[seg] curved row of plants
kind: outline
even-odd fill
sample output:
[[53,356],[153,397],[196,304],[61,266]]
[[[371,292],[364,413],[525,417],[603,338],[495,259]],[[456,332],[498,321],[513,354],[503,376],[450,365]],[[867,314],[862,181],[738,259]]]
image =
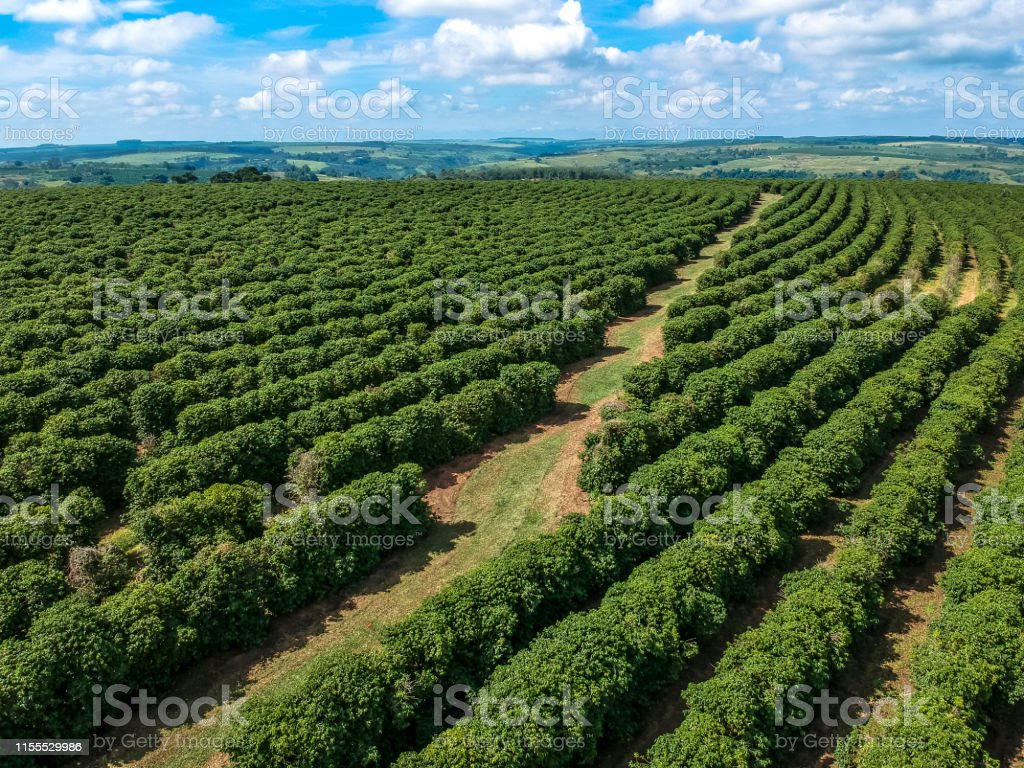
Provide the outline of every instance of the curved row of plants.
[[[753,241],[743,242],[716,256],[716,265],[698,278],[697,287],[702,290],[722,285],[761,271],[771,265],[792,255],[821,240],[823,235],[836,227],[850,212],[851,199],[837,185],[829,184],[824,187],[821,195],[807,211]],[[767,239],[776,241],[776,245],[768,245]]]
[[774,239],[771,232],[806,211],[821,194],[825,181],[800,181],[784,191],[779,199],[765,207],[757,221],[732,233],[729,250],[732,250],[741,243],[755,240],[759,241],[758,247],[764,247]]
[[[780,330],[784,330],[807,315],[806,301],[801,301],[796,311],[780,313],[775,305],[778,290],[773,279],[771,288],[756,295],[766,303],[761,312],[749,317],[722,306],[712,304],[692,309],[684,315],[666,323],[662,335],[679,332],[678,343],[662,356],[638,365],[625,376],[625,387],[627,394],[644,402],[651,402],[663,392],[680,391],[688,375],[732,361],[754,348],[769,342]],[[858,247],[840,254],[795,276],[794,280],[808,277],[816,266],[836,270],[836,274],[846,274],[865,265],[855,263],[866,251]],[[878,234],[877,229],[869,235],[860,237],[860,244],[867,246]],[[814,293],[810,291],[811,310],[822,305]],[[814,273],[821,280],[830,272]],[[705,337],[707,341],[694,341]]]
[[865,200],[868,190],[862,185],[844,185],[840,188],[829,214],[811,229],[816,236],[799,237],[799,242],[789,241],[775,248],[786,251],[786,257],[778,256],[765,267],[756,272],[724,285],[712,286],[680,298],[670,304],[665,328],[670,331],[675,320],[694,308],[715,305],[727,305],[771,288],[777,279],[791,279],[816,263],[826,260],[851,243],[864,225],[869,214]]
[[[727,326],[736,314],[723,305],[713,304],[694,308],[666,323],[662,331],[667,350],[674,350],[684,344],[707,340],[718,330]],[[842,256],[849,262],[849,257],[862,257],[861,264],[873,252],[894,223],[881,194],[874,190],[869,190],[864,200],[857,201],[863,206],[867,206],[868,216],[856,238],[838,254],[832,256],[823,264],[815,264],[812,268],[843,263]],[[775,298],[779,290],[778,285],[773,285],[771,307],[775,306]],[[773,268],[778,262],[772,262],[759,272]],[[860,220],[858,215],[854,215],[855,220]]]
[[[685,661],[696,653],[701,642],[721,627],[729,603],[749,593],[765,566],[785,561],[802,529],[826,509],[832,495],[856,483],[867,461],[882,453],[887,440],[918,405],[935,395],[945,377],[997,321],[997,306],[993,303],[956,312],[890,369],[867,381],[849,404],[835,412],[825,425],[807,435],[802,448],[788,448],[761,479],[728,496],[718,509],[695,526],[692,534],[641,566],[626,581],[611,589],[597,610],[575,614],[545,632],[507,664],[497,669],[472,698],[476,701],[540,701],[542,697],[570,694],[580,700],[585,721],[503,723],[472,716],[440,734],[422,751],[399,760],[400,766],[531,766],[587,765],[595,760],[603,743],[625,738],[643,715],[651,695],[678,676]],[[572,747],[551,750],[552,739],[573,739]]]
[[987,736],[1023,696],[1024,668],[1024,532],[1019,513],[1024,501],[1024,441],[1017,439],[1006,462],[1006,478],[1000,486],[973,499],[972,540],[970,548],[951,560],[940,583],[945,597],[941,612],[929,625],[927,637],[912,653],[910,672],[913,696],[901,702],[893,712],[886,713],[893,722],[870,722],[844,742],[837,757],[844,767],[931,768],[996,765],[995,759],[988,751]]
[[[705,344],[683,344],[664,356],[638,365],[626,377],[625,388],[629,395],[644,402],[651,402],[663,392],[679,391],[690,374],[722,364],[747,351],[750,345],[762,344],[779,330],[778,313],[774,306],[777,299],[777,289],[773,288],[734,304],[736,317],[731,314],[729,323]],[[813,287],[835,282],[831,293],[870,292],[882,285],[902,263],[903,253],[896,248],[882,248],[863,265],[853,264],[845,254],[810,269],[794,279],[805,281]],[[914,275],[926,273],[940,256],[941,252],[934,227],[929,219],[917,212],[910,254],[906,261],[907,278],[914,282]],[[811,311],[824,306],[820,297],[812,291],[807,297],[811,304]],[[805,299],[799,313],[782,315],[786,320],[801,317],[808,312]]]
[[[781,332],[775,341],[752,350],[737,360],[686,376],[679,391],[671,385],[678,377],[673,366],[684,358],[681,349],[660,360],[642,364],[642,370],[635,372],[626,388],[629,395],[637,391],[637,381],[645,379],[644,398],[638,403],[632,400],[630,411],[611,412],[599,431],[588,436],[579,481],[581,487],[594,491],[608,485],[616,486],[623,482],[632,470],[658,456],[689,433],[707,428],[724,415],[725,409],[748,400],[758,389],[783,383],[798,368],[829,347],[842,330],[865,324],[877,316],[875,309],[886,310],[887,294],[869,300],[866,311],[858,304],[848,305],[842,313],[834,309],[825,313],[823,297],[812,291],[802,300],[794,300],[774,309],[776,327]],[[905,258],[911,229],[909,220],[902,215],[896,221],[885,243],[872,259],[871,267],[883,265],[889,273]],[[853,261],[865,261],[873,250],[883,226],[882,219],[859,252],[850,254]],[[828,316],[819,320],[806,320],[787,328],[796,319],[820,313]],[[794,344],[805,349],[805,354],[794,357]],[[650,396],[655,392],[661,393],[655,400]]]
[[[795,699],[803,704],[817,691],[818,695],[850,661],[854,647],[877,617],[885,588],[899,566],[920,560],[934,544],[943,524],[940,511],[946,486],[956,469],[972,458],[980,434],[993,425],[1007,397],[1010,384],[1024,369],[1024,313],[1016,312],[973,357],[971,363],[951,378],[910,441],[898,454],[882,480],[872,491],[870,503],[856,510],[844,529],[850,540],[837,551],[832,563],[793,574],[786,578],[783,599],[759,626],[731,643],[711,680],[691,686],[686,693],[687,712],[682,725],[672,734],[661,738],[638,765],[739,767],[770,766],[786,736],[799,735],[804,728],[790,697],[782,697],[782,711],[777,714],[779,692],[807,686]],[[932,734],[933,760],[923,759],[918,742],[883,740],[879,749],[867,746],[868,765],[975,765],[949,758],[962,733],[942,730],[947,716],[940,703],[936,711],[943,714],[942,724],[913,725],[900,736]],[[972,670],[956,668],[954,656],[938,659],[932,670],[966,684]]]
[[411,519],[404,516],[385,528],[389,534],[415,540],[429,528],[430,514],[422,498],[422,470],[406,464],[388,473],[371,474],[327,497],[321,506],[305,505],[275,518],[258,538],[238,543],[226,542],[205,547],[165,581],[132,581],[108,595],[78,591],[41,611],[19,637],[0,642],[0,698],[5,714],[0,730],[4,739],[26,734],[62,734],[63,738],[83,737],[93,729],[94,686],[125,685],[155,691],[167,685],[182,666],[217,652],[250,646],[263,639],[272,616],[283,615],[363,577],[378,560],[383,549],[372,539],[383,531],[359,516],[353,522],[329,513],[334,498],[346,513],[349,503],[375,510],[379,500],[390,500],[393,492],[407,499]]
[[[231,759],[239,765],[329,765],[343,755],[355,765],[377,765],[400,746],[400,733],[417,745],[431,735],[431,700],[435,685],[467,684],[475,686],[539,631],[626,575],[638,563],[673,543],[673,537],[685,534],[692,521],[662,525],[636,511],[652,503],[641,491],[604,499],[585,517],[571,517],[559,532],[519,545],[478,571],[458,580],[385,635],[385,653],[378,655],[340,653],[319,661],[293,689],[253,699],[244,711],[248,724],[236,737]],[[726,466],[718,465],[694,480],[693,487],[683,490],[698,498],[727,491],[734,480]],[[860,365],[850,365],[841,376],[848,382],[860,381],[868,375]],[[758,425],[748,423],[749,432],[735,426],[730,434],[754,440],[760,431]],[[893,318],[875,324],[880,328],[893,328],[908,320]],[[921,356],[938,366],[940,357],[933,350]],[[864,337],[864,349],[877,350],[873,337]],[[857,358],[866,365],[873,354],[864,351]],[[349,680],[365,680],[365,686],[347,687]],[[366,692],[375,691],[371,710]],[[388,742],[381,742],[378,733],[389,733]],[[660,512],[665,515],[668,499],[662,500]],[[664,497],[681,489],[666,489]]]
[[872,312],[860,313],[858,305],[851,305],[851,315],[832,315],[799,323],[777,337],[775,341],[756,348],[735,361],[691,375],[686,380],[681,392],[662,395],[647,408],[623,412],[611,411],[598,432],[587,434],[578,481],[580,487],[593,493],[608,492],[624,483],[634,471],[677,446],[688,435],[710,429],[723,420],[731,408],[749,403],[763,390],[784,385],[802,369],[827,352],[848,333],[879,318]]
[[[755,247],[770,247],[780,241],[785,235],[775,233],[785,224],[805,212],[823,192],[825,183],[822,179],[811,182],[803,182],[794,185],[776,201],[765,208],[756,223],[734,233],[731,239],[729,252],[743,255],[738,246],[742,243],[757,242],[746,246],[747,253]],[[718,266],[727,266],[721,257],[717,260]]]

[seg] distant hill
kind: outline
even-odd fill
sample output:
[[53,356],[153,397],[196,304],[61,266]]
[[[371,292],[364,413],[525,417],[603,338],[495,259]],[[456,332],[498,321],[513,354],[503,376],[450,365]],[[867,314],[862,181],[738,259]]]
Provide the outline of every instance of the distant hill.
[[858,137],[762,137],[749,141],[708,141],[650,142],[540,137],[504,137],[481,141],[439,140],[414,142],[314,143],[159,141],[128,139],[105,145],[48,145],[0,149],[0,187],[39,187],[63,185],[173,183],[175,179],[204,183],[219,172],[254,166],[278,179],[331,181],[347,179],[402,179],[414,177],[502,179],[530,178],[667,177],[750,178],[773,177],[837,177],[926,179],[1013,184],[1024,183],[1024,144],[1012,142],[955,141],[941,137],[866,136]]

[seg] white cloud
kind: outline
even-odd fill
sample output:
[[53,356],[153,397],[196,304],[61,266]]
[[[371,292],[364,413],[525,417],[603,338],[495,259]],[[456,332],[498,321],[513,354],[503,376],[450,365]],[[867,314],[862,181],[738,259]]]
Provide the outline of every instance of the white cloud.
[[257,69],[261,75],[273,77],[293,77],[328,76],[341,74],[351,69],[357,64],[366,61],[356,52],[352,41],[348,39],[330,41],[323,49],[298,49],[287,51],[270,53],[259,62]]
[[199,38],[211,35],[219,31],[220,26],[212,16],[182,12],[160,18],[126,21],[99,30],[83,37],[71,29],[57,35],[58,41],[68,45],[80,45],[107,50],[121,50],[148,53],[167,53]]
[[847,56],[851,63],[871,65],[871,58],[893,61],[997,61],[1001,58],[1008,63],[1020,58],[1015,49],[1019,44],[1019,30],[1024,21],[1024,5],[1014,0],[939,0],[935,2],[920,0],[893,0],[884,4],[873,0],[850,0],[835,7],[790,15],[778,29],[794,52],[809,57]]
[[82,113],[84,123],[89,124],[91,115],[103,115],[106,121],[114,120],[117,124],[128,123],[143,125],[155,119],[183,119],[194,120],[201,116],[201,110],[194,104],[191,89],[183,83],[174,81],[137,79],[126,83],[85,90],[79,95],[80,103],[76,104]]
[[705,74],[714,73],[739,77],[752,72],[781,73],[784,67],[780,54],[762,50],[760,38],[735,42],[724,39],[719,34],[707,34],[702,30],[688,37],[684,42],[658,45],[646,50],[646,57],[663,68],[678,71],[698,71]]
[[318,27],[315,25],[293,25],[268,32],[266,37],[276,40],[290,40],[305,37]]
[[396,17],[466,18],[485,21],[516,22],[537,21],[548,18],[556,14],[561,3],[557,0],[379,0],[378,7],[390,15]]
[[273,103],[272,92],[268,89],[264,89],[250,96],[240,97],[236,102],[236,106],[240,111],[247,112],[269,112]]
[[635,57],[631,53],[625,52],[616,47],[598,47],[594,49],[594,53],[602,58],[610,65],[617,68],[626,66],[634,61]]
[[850,107],[865,108],[874,112],[890,112],[896,109],[909,109],[921,106],[927,103],[927,99],[908,86],[897,86],[885,85],[873,88],[851,88],[840,93],[830,106],[839,109],[845,109]]
[[113,12],[97,0],[43,0],[27,4],[13,14],[16,21],[51,23],[82,24],[93,22],[105,16],[112,16]]
[[106,19],[119,18],[125,14],[145,14],[158,13],[163,3],[159,0],[124,0],[112,3],[105,3],[100,0],[0,0],[0,15],[12,15],[16,21],[22,22],[82,25]]
[[576,0],[568,0],[558,9],[557,14],[546,22],[533,22],[504,26],[483,24],[467,19],[449,19],[443,22],[430,41],[417,41],[397,47],[393,56],[396,63],[416,63],[425,74],[454,78],[475,73],[487,84],[550,84],[569,77],[567,64],[590,56],[595,37],[583,21],[580,3]]
[[649,5],[642,6],[637,15],[637,22],[644,26],[661,26],[689,20],[710,24],[746,21],[783,16],[796,11],[825,6],[830,4],[830,0],[655,0]]
[[271,76],[299,76],[306,75],[319,70],[319,64],[311,51],[303,50],[294,50],[280,53],[276,52],[271,53],[260,62],[259,69],[261,73]]
[[158,0],[123,0],[116,4],[116,8],[123,13],[142,14],[159,13],[165,3]]
[[117,74],[127,75],[134,78],[141,78],[153,74],[161,73],[169,71],[172,66],[171,62],[145,58],[129,59],[117,62],[111,70]]

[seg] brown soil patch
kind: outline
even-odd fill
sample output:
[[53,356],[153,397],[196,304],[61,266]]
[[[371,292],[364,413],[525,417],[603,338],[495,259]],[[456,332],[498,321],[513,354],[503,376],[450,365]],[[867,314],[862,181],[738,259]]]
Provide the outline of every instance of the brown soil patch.
[[[829,692],[838,698],[861,697],[873,702],[887,696],[900,697],[910,688],[910,661],[913,651],[927,634],[929,624],[939,613],[944,597],[939,581],[950,558],[970,547],[971,531],[969,527],[948,528],[948,534],[934,546],[925,562],[904,570],[889,589],[877,624],[858,646],[859,650]],[[982,439],[984,458],[982,462],[961,472],[954,480],[957,486],[972,482],[987,488],[1002,482],[1008,451],[1020,432],[1014,425],[1024,412],[1024,383],[1017,385],[1012,393],[1011,406],[1005,409],[996,428]],[[828,746],[811,748],[798,746],[791,759],[780,763],[781,768],[835,768],[834,746],[837,739],[847,734],[849,729],[820,726],[811,733]],[[1024,736],[1019,725],[1001,728],[997,725],[998,733],[993,735],[1002,745],[1003,767],[1024,765]],[[1022,724],[1020,719],[1009,720],[1002,723]],[[1014,752],[1022,762],[1012,763]],[[969,513],[969,509],[960,508],[959,513]]]

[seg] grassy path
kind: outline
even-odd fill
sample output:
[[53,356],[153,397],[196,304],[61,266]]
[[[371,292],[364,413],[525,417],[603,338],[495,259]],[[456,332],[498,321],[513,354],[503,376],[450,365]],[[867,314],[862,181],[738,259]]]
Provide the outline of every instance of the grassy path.
[[[589,509],[587,496],[575,486],[584,436],[600,424],[600,410],[620,395],[624,376],[634,365],[663,353],[661,329],[669,303],[695,290],[695,280],[713,265],[714,254],[728,248],[734,232],[754,224],[765,207],[780,196],[765,194],[746,219],[703,250],[700,258],[678,268],[675,281],[651,290],[645,310],[611,324],[603,354],[568,367],[559,386],[555,411],[549,417],[527,428],[495,440],[481,451],[429,472],[427,499],[439,520],[432,532],[412,549],[391,555],[355,590],[349,590],[275,622],[265,643],[258,649],[213,658],[187,671],[169,694],[191,700],[200,696],[220,696],[222,685],[230,685],[234,698],[290,684],[318,654],[335,649],[373,648],[381,628],[404,617],[453,578],[500,554],[509,545],[555,528],[565,513]],[[121,730],[151,734],[159,748],[117,749],[108,757],[93,758],[75,764],[177,768],[226,765],[226,757],[219,748],[228,731],[218,725],[194,726],[157,733],[134,725]]]

